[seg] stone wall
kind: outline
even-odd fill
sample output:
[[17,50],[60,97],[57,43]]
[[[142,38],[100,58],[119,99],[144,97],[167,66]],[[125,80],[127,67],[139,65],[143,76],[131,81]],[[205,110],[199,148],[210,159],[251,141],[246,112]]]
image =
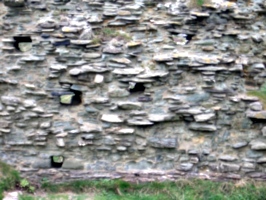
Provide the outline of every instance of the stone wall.
[[258,98],[247,95],[247,91],[257,89],[265,82],[266,32],[266,2],[257,0],[248,5],[245,1],[231,2],[219,1],[196,8],[188,8],[185,1],[121,0],[12,0],[2,0],[1,5],[1,51],[0,92],[1,96],[0,111],[0,158],[20,170],[22,174],[32,180],[51,179],[55,181],[90,178],[125,178],[146,180],[163,179],[174,179],[180,177],[227,178],[238,179],[245,177],[265,179],[266,147],[266,112]]

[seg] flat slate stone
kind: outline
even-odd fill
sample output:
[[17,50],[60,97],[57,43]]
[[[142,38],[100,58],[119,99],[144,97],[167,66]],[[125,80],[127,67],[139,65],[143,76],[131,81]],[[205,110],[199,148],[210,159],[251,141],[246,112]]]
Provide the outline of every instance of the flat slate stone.
[[135,110],[141,109],[142,105],[142,103],[134,102],[118,102],[117,104],[119,108],[126,110],[133,110],[137,109]]
[[254,150],[266,150],[266,140],[263,139],[259,140],[253,140],[248,144],[251,145],[251,149]]
[[202,122],[214,119],[215,117],[215,113],[206,113],[202,114],[194,115],[194,118],[196,122]]
[[213,132],[217,130],[216,126],[214,125],[204,124],[196,123],[192,123],[189,125],[189,129],[197,131],[202,131]]
[[119,115],[115,114],[103,114],[101,118],[101,120],[106,122],[113,123],[122,123],[124,122],[124,118],[123,120]]
[[264,111],[253,112],[255,111],[247,111],[246,114],[247,117],[257,119],[266,119],[266,110],[262,110]]
[[177,138],[160,138],[152,137],[148,139],[148,144],[149,142],[150,146],[157,148],[176,148],[177,146]]

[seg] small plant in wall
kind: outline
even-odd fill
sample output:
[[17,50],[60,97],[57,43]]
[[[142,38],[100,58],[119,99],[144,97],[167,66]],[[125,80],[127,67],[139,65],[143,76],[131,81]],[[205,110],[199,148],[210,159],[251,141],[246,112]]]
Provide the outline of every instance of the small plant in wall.
[[210,3],[213,1],[209,0],[189,0],[188,5],[189,8],[198,8],[202,6],[204,4]]
[[35,189],[35,187],[30,184],[28,180],[24,178],[25,179],[21,179],[20,182],[20,187],[25,190],[29,192],[30,193],[34,193]]
[[266,109],[266,82],[263,84],[262,84],[259,90],[255,90],[249,91],[247,93],[248,95],[258,97],[263,104],[264,109]]

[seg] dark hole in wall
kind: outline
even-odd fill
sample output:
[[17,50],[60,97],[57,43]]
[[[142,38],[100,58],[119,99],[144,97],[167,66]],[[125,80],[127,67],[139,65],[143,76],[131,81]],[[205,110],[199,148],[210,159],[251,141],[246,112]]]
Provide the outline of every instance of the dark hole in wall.
[[188,41],[187,44],[190,42],[195,35],[196,34],[186,34],[186,40]]
[[64,157],[62,156],[51,156],[51,167],[54,168],[61,168],[63,164],[64,160]]
[[[80,91],[74,90],[70,90],[70,91],[63,93],[60,95],[60,104],[62,105],[66,105],[73,106],[80,105],[82,102],[82,92]],[[70,98],[70,100],[63,101],[63,98]]]
[[264,119],[262,119],[250,118],[251,122],[252,120],[253,125],[256,124],[265,124],[266,120]]
[[133,87],[128,91],[131,93],[144,92],[145,90],[145,88],[144,83],[137,83],[133,86],[135,87]]
[[21,51],[20,46],[19,48],[19,43],[32,43],[32,40],[30,36],[17,36],[13,37],[13,38],[15,42],[14,41],[14,46],[17,50]]

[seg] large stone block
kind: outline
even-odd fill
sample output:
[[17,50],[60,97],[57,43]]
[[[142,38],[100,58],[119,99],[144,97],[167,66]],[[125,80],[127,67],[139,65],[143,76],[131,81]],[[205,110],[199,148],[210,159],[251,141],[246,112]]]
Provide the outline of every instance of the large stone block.
[[83,161],[73,158],[67,158],[63,163],[62,168],[67,169],[82,169],[84,168]]
[[10,7],[23,7],[25,4],[25,0],[4,0],[4,5]]

